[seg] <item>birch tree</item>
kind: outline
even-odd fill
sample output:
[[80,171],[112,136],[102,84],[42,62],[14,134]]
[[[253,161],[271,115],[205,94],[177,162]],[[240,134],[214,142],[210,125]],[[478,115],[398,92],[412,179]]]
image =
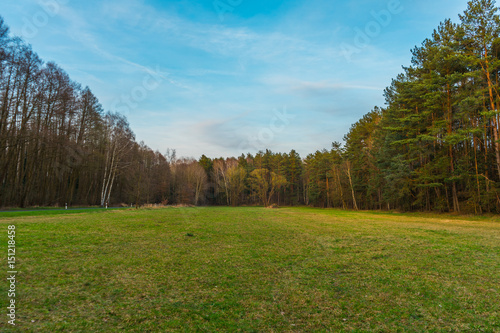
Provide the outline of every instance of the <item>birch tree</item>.
[[130,129],[128,123],[124,117],[116,113],[109,113],[105,116],[104,123],[104,130],[106,143],[104,165],[104,173],[103,177],[100,203],[102,207],[109,202],[114,184],[117,174],[125,167],[123,159],[126,153],[130,151],[132,147],[132,143],[134,139],[134,135]]

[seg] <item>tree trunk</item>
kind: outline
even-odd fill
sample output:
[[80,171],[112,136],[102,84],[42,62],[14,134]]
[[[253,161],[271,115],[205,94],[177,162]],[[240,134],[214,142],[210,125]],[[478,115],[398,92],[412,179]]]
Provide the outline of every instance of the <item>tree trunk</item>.
[[359,211],[357,203],[353,186],[350,168],[350,163],[351,162],[347,161],[347,171],[350,184],[352,194],[354,209]]

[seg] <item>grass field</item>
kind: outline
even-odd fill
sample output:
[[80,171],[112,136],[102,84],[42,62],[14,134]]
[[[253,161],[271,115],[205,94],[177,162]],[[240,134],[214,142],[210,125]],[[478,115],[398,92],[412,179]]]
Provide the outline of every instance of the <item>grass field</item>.
[[169,208],[155,210],[88,211],[69,214],[41,214],[32,216],[0,215],[2,275],[7,275],[7,225],[14,224],[16,228],[18,282],[17,287],[17,325],[15,329],[7,325],[7,282],[1,283],[0,304],[2,309],[0,332],[229,332],[500,332],[500,218],[474,218],[430,215],[353,212],[304,208],[265,209],[261,208]]

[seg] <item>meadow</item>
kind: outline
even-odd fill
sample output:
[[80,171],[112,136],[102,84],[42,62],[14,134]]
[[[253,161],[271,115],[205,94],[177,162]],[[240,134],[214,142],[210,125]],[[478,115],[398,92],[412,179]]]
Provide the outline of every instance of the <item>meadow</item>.
[[500,332],[500,217],[476,217],[423,214],[405,214],[297,208],[268,209],[249,207],[186,208],[176,208],[103,211],[0,213],[1,266],[7,276],[7,231],[9,225],[16,225],[17,310],[16,327],[7,324],[8,283],[0,284],[1,332],[345,332]]

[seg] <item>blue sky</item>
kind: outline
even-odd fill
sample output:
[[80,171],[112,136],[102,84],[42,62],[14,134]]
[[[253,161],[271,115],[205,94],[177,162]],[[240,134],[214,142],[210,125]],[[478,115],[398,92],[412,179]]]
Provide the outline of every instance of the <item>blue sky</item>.
[[0,2],[0,12],[14,35],[22,36],[45,61],[54,61],[67,71],[73,80],[91,88],[106,110],[119,111],[126,115],[137,139],[162,152],[169,148],[177,149],[178,155],[198,158],[203,154],[213,157],[234,156],[267,148],[277,152],[288,152],[294,148],[304,157],[318,149],[329,148],[332,141],[341,141],[353,123],[374,107],[384,105],[383,90],[401,70],[401,65],[409,65],[413,46],[421,44],[446,17],[457,21],[457,15],[465,10],[467,1],[445,0],[380,0],[337,1],[333,0],[293,0],[289,1],[235,0],[170,1],[150,0],[19,0]]

